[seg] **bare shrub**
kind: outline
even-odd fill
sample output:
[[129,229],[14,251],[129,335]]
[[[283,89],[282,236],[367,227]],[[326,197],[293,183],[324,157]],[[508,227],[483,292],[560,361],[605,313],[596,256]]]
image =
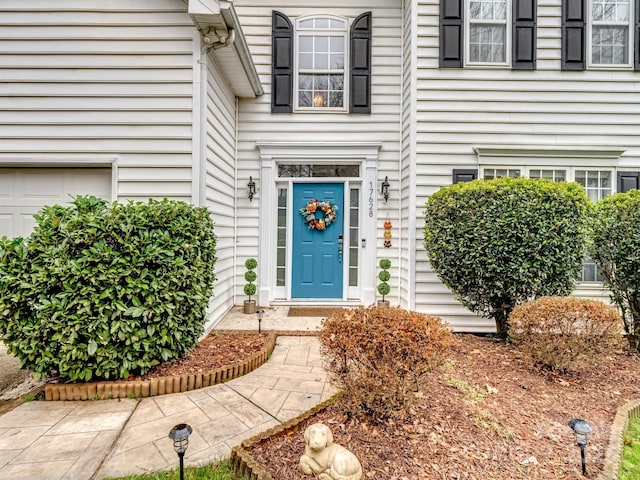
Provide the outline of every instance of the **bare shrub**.
[[524,303],[515,308],[510,317],[510,336],[515,346],[520,349],[525,359],[540,367],[558,372],[575,371],[581,368],[596,365],[620,348],[622,339],[622,321],[617,311],[612,307],[602,302],[570,297],[542,297],[536,300]]
[[403,417],[418,389],[418,381],[431,370],[442,363],[455,340],[452,334],[439,318],[397,308],[379,308],[373,306],[335,312],[323,322],[319,337],[327,369],[335,384],[344,390],[353,408],[353,413],[363,413],[371,418],[378,420]]

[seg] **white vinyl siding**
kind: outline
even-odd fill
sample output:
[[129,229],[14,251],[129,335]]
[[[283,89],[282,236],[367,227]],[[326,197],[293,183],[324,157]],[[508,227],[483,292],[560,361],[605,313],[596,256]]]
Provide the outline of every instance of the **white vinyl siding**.
[[[439,69],[439,32],[438,23],[440,2],[436,0],[418,0],[414,6],[418,26],[413,38],[417,45],[416,109],[415,174],[416,193],[413,197],[416,207],[414,236],[417,249],[410,255],[416,261],[415,296],[416,309],[433,314],[441,314],[457,330],[490,330],[494,328],[492,320],[479,318],[460,305],[431,269],[423,246],[424,204],[430,194],[452,183],[452,169],[479,169],[474,147],[478,145],[500,145],[513,148],[532,149],[561,145],[570,150],[589,147],[605,149],[615,145],[624,152],[616,165],[617,170],[637,171],[640,164],[640,136],[636,133],[640,121],[640,98],[637,92],[637,73],[622,69],[614,71],[592,70],[578,73],[561,71],[561,0],[551,0],[537,3],[537,29],[536,70],[515,72],[504,68]],[[607,300],[607,293],[599,286],[580,286],[576,295]],[[586,165],[577,157],[569,165]],[[508,168],[512,166],[505,163],[495,167]],[[532,159],[526,164],[537,165]],[[545,163],[539,167],[552,168]]]
[[417,106],[416,74],[417,70],[417,35],[412,34],[429,22],[429,18],[424,15],[417,15],[416,11],[417,5],[411,0],[404,0],[403,36],[402,41],[403,46],[402,109],[400,173],[400,222],[398,226],[400,253],[399,276],[399,305],[405,308],[415,309],[415,272],[416,262],[415,258],[416,244],[416,222],[421,222],[416,217],[416,210],[420,211],[423,207],[416,202],[416,153],[417,147],[416,140],[417,124],[416,120]]
[[[402,25],[400,0],[383,0],[346,2],[335,0],[312,4],[305,0],[285,0],[272,2],[247,0],[236,0],[234,4],[240,18],[244,32],[265,92],[263,96],[255,100],[240,100],[239,105],[238,172],[239,189],[244,189],[250,174],[259,185],[257,201],[249,202],[244,194],[239,193],[237,219],[237,256],[236,290],[238,298],[246,298],[242,292],[244,268],[244,261],[250,257],[258,258],[259,242],[272,239],[272,271],[267,271],[270,266],[263,262],[258,268],[258,276],[273,279],[272,285],[276,286],[276,242],[277,208],[269,213],[273,230],[269,232],[258,231],[261,188],[270,188],[273,199],[278,198],[275,184],[264,184],[265,180],[259,177],[262,168],[255,142],[290,142],[334,144],[340,142],[382,142],[377,167],[380,181],[387,175],[392,186],[392,195],[387,203],[377,199],[378,238],[367,238],[367,261],[372,263],[374,258],[390,258],[393,266],[392,277],[398,278],[398,248],[387,249],[383,248],[382,225],[387,212],[395,224],[398,215],[399,189],[398,173],[402,51],[401,46]],[[372,111],[370,115],[353,115],[332,111],[297,111],[292,114],[270,114],[271,88],[271,13],[274,9],[286,15],[294,25],[298,18],[312,16],[333,16],[353,20],[364,12],[372,11]],[[379,192],[380,183],[373,187]]]
[[[204,135],[204,204],[209,210],[215,225],[216,242],[216,255],[214,293],[209,306],[209,317],[215,322],[234,305],[234,273],[236,213],[235,145],[236,137],[236,100],[219,67],[210,54],[203,68],[206,68],[206,87],[203,131]],[[238,195],[243,195],[247,186],[239,188]]]
[[49,155],[58,159],[79,161],[90,156],[118,160],[118,181],[114,196],[121,199],[171,198],[192,201],[191,153],[192,143],[192,34],[194,27],[181,0],[140,0],[86,1],[60,0],[54,5],[44,1],[6,0],[0,3],[0,56],[2,89],[0,98],[0,156],[18,161]]

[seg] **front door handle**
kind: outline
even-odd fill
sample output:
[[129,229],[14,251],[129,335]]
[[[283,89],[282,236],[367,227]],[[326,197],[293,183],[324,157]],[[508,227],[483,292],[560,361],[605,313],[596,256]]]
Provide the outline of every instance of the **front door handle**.
[[341,234],[339,235],[338,236],[338,261],[341,265],[342,264],[343,250],[343,235]]

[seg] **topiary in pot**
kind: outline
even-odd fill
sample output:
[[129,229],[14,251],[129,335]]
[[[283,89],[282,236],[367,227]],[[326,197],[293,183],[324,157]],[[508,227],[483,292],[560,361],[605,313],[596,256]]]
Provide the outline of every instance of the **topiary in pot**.
[[390,293],[390,285],[387,283],[390,279],[390,275],[389,270],[391,266],[391,261],[385,258],[380,260],[379,265],[381,269],[378,275],[378,278],[381,282],[377,288],[379,294],[382,295],[382,300],[378,300],[378,306],[388,308],[390,304],[389,301],[385,300],[385,296]]
[[244,292],[249,298],[244,301],[244,314],[252,314],[256,313],[256,300],[251,300],[251,296],[256,295],[256,285],[252,282],[255,282],[257,278],[256,272],[254,271],[257,266],[257,262],[254,258],[250,258],[246,260],[245,265],[246,270],[244,277],[247,282],[244,287]]

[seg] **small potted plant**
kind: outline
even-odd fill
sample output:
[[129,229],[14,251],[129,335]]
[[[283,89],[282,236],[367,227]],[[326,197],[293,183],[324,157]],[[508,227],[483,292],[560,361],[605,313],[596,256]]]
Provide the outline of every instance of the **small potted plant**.
[[253,258],[248,258],[245,263],[246,270],[244,277],[247,282],[244,287],[244,292],[249,298],[244,301],[244,314],[256,314],[256,301],[251,299],[252,296],[256,294],[256,285],[252,282],[255,282],[257,278],[256,272],[254,271],[257,266],[257,261]]
[[378,300],[377,305],[378,307],[387,308],[390,306],[390,302],[387,300],[385,300],[385,296],[389,294],[390,290],[390,286],[388,282],[390,278],[389,270],[391,266],[391,261],[385,258],[380,260],[379,265],[381,270],[378,275],[378,279],[381,281],[377,288],[379,294],[382,295],[382,300]]

